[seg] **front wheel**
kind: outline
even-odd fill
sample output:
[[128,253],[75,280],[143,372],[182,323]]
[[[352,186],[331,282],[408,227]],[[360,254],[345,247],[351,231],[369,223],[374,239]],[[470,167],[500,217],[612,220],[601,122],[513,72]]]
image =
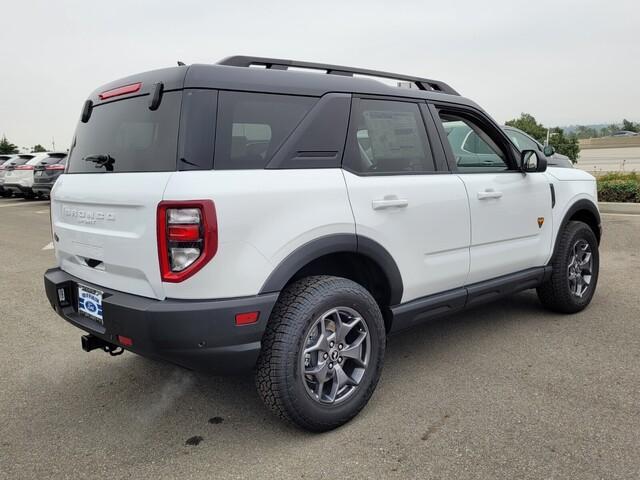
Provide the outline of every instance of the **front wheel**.
[[282,293],[272,313],[263,340],[263,348],[257,365],[256,382],[259,393],[267,407],[280,417],[310,431],[325,431],[338,427],[353,418],[366,405],[376,386],[382,370],[385,348],[385,326],[379,307],[368,291],[355,282],[343,278],[324,276],[314,276],[302,279],[288,286]]
[[599,271],[599,255],[597,238],[589,226],[582,222],[571,220],[560,234],[557,250],[552,260],[552,273],[551,278],[537,289],[538,296],[543,305],[551,310],[562,313],[577,313],[588,306],[595,292]]

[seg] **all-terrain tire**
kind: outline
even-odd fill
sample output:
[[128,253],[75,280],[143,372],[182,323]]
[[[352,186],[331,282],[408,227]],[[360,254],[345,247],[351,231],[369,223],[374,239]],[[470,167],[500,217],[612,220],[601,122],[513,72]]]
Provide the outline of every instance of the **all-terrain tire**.
[[[360,285],[348,279],[329,276],[311,276],[296,281],[283,290],[273,310],[262,341],[262,350],[257,364],[256,383],[259,394],[267,407],[278,416],[304,429],[317,432],[331,430],[351,420],[366,405],[376,386],[382,370],[385,350],[385,325],[379,306],[367,290]],[[324,404],[313,398],[305,386],[304,376],[301,370],[305,367],[301,360],[308,332],[328,310],[343,307],[356,311],[365,323],[370,338],[368,363],[359,384],[345,400],[334,404]]]
[[[536,289],[540,301],[547,308],[558,313],[575,313],[581,311],[589,305],[596,289],[599,270],[599,262],[598,241],[592,229],[585,223],[578,221],[570,221],[559,235],[560,235],[556,251],[551,263],[553,270],[550,278]],[[586,242],[590,250],[591,256],[591,272],[590,281],[587,289],[582,296],[577,296],[571,291],[569,278],[573,253],[573,248],[579,243]]]

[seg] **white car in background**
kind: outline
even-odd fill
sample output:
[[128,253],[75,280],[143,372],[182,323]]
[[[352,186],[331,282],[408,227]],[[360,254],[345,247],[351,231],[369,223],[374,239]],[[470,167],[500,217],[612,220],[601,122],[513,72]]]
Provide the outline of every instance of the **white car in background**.
[[66,156],[66,153],[48,152],[43,153],[19,154],[17,159],[15,159],[5,168],[3,189],[14,194],[21,194],[26,198],[34,198],[36,195],[33,190],[35,166],[40,165],[46,165],[56,163]]
[[0,196],[5,197],[9,197],[13,194],[11,192],[4,189],[4,178],[6,171],[7,167],[11,165],[19,156],[16,154],[4,154],[0,156]]

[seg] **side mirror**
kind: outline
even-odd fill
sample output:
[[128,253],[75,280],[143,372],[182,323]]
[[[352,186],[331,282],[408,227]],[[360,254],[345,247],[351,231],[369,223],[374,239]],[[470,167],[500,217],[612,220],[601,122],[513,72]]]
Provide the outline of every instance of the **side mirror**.
[[521,160],[522,171],[526,173],[537,172],[544,172],[547,167],[547,159],[542,155],[538,152],[534,150],[523,150]]
[[554,147],[550,145],[546,145],[545,147],[544,145],[543,151],[544,155],[548,157],[553,155],[555,153],[555,149]]

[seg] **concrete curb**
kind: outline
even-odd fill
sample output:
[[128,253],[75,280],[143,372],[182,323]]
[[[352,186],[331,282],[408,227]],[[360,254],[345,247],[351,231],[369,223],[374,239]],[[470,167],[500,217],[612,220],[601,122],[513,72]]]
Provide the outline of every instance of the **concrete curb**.
[[633,214],[640,215],[640,203],[628,203],[606,202],[599,202],[598,205],[601,213],[624,214]]

